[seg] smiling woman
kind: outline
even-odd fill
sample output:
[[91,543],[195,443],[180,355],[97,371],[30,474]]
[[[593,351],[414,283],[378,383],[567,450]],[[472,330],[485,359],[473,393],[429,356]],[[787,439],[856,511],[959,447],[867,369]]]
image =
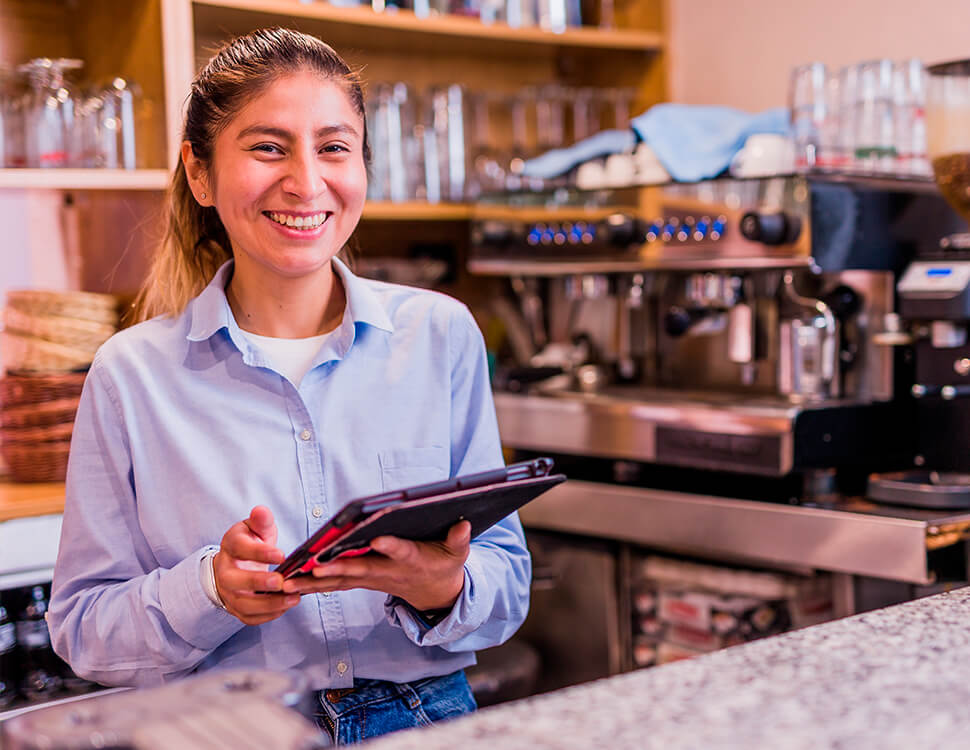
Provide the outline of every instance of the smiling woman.
[[526,617],[531,569],[520,523],[515,513],[472,540],[467,522],[458,523],[440,542],[416,542],[389,537],[373,540],[371,554],[325,563],[303,578],[284,581],[270,567],[352,499],[411,485],[499,467],[502,458],[482,336],[467,308],[442,294],[358,278],[337,258],[360,218],[366,194],[367,132],[360,81],[324,42],[298,32],[269,28],[232,41],[213,58],[194,82],[187,109],[180,162],[173,177],[166,234],[138,300],[137,323],[109,340],[92,364],[75,421],[63,529],[48,620],[55,648],[79,674],[105,684],[144,686],[219,665],[300,669],[318,692],[318,722],[340,743],[447,718],[475,708],[462,668],[475,662],[474,651],[506,641]]

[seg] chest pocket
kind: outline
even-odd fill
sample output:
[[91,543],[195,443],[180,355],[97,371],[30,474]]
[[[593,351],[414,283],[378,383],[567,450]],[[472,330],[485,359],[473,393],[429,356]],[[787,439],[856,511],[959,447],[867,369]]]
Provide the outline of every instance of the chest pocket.
[[448,479],[450,472],[449,450],[441,445],[422,448],[413,448],[385,451],[378,454],[381,472],[382,490],[387,491],[402,489],[414,485]]

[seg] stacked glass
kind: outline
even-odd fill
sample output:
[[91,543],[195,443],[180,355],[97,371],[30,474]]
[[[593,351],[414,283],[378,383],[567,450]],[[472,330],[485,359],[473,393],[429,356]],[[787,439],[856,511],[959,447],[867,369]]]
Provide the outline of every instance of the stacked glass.
[[792,130],[795,143],[796,169],[923,177],[931,175],[928,159],[925,112],[927,75],[922,63],[919,59],[893,60],[880,59],[832,69],[817,61],[792,69],[789,94]]
[[[457,84],[441,85],[420,92],[402,82],[375,85],[368,97],[367,113],[373,153],[368,198],[375,201],[426,201],[431,203],[471,201],[485,194],[514,190],[541,190],[549,186],[543,181],[522,176],[523,164],[527,159],[585,138],[604,128],[629,128],[634,91],[627,89],[570,88],[556,85],[524,88],[510,95],[469,90]],[[510,135],[504,142],[496,134],[504,132]]]
[[81,60],[38,58],[16,67],[15,71],[8,69],[0,76],[0,166],[11,168],[54,168],[79,167],[135,169],[137,165],[136,150],[136,110],[141,97],[137,87],[125,78],[115,77],[105,85],[81,87],[69,80],[68,74],[84,66]]

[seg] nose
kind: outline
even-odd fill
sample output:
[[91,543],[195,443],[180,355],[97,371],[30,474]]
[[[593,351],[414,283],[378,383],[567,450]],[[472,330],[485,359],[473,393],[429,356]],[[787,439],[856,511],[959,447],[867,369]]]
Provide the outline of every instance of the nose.
[[313,199],[325,189],[326,185],[321,166],[316,157],[316,153],[301,149],[293,152],[287,162],[287,170],[282,183],[282,189],[302,201]]

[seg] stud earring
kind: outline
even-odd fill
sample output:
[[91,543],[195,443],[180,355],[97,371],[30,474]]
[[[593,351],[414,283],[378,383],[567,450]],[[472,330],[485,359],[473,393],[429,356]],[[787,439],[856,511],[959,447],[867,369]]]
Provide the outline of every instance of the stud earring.
[[207,199],[207,194],[204,192],[202,192],[200,198],[203,200]]

